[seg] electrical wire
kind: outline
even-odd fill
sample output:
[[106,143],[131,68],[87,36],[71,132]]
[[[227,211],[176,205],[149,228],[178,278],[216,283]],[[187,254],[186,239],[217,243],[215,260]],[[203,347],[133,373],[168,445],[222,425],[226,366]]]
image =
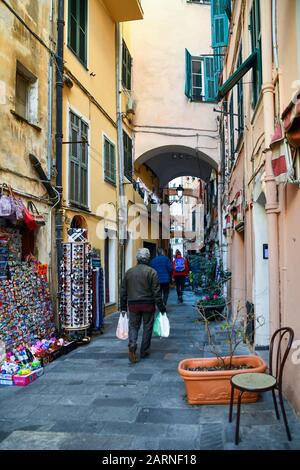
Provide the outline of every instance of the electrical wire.
[[139,125],[135,124],[134,127],[135,128],[144,128],[163,129],[168,129],[181,130],[185,130],[209,132],[218,132],[218,129],[214,130],[209,129],[191,128],[180,127],[170,126],[163,126],[145,125]]

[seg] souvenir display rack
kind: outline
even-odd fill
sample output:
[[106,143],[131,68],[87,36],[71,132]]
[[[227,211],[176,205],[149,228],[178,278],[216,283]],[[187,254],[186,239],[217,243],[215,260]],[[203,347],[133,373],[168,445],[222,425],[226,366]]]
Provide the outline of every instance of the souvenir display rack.
[[8,278],[0,280],[0,340],[4,341],[7,351],[25,345],[31,345],[40,339],[53,336],[55,332],[55,326],[48,283],[45,277],[38,274],[38,264],[31,262],[8,261]]
[[67,242],[62,244],[62,251],[63,253],[61,265],[61,283],[60,310],[61,324],[63,329],[68,330],[86,330],[90,327],[92,319],[93,294],[92,287],[92,277],[90,253],[91,249],[89,242]]

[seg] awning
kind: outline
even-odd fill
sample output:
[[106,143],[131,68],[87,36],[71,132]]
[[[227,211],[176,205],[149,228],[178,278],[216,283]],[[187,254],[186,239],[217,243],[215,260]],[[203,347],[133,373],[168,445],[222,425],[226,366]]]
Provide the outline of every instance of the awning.
[[287,139],[293,145],[300,148],[300,93],[299,89],[294,98],[289,105],[285,110],[282,115],[283,124]]
[[258,49],[255,49],[255,50],[237,69],[226,81],[218,90],[217,101],[219,101],[227,95],[227,94],[241,79],[256,63],[258,54]]
[[289,147],[285,139],[285,136],[283,127],[280,123],[275,126],[275,132],[273,136],[270,145],[271,150],[272,148],[272,167],[274,176],[277,183],[293,182],[294,171],[293,167],[293,163]]

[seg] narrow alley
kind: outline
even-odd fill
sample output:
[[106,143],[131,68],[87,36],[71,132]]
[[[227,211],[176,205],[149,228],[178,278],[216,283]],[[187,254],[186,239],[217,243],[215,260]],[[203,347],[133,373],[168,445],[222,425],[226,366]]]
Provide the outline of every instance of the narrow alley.
[[[184,304],[177,305],[173,293],[168,308],[171,330],[169,338],[153,338],[151,356],[134,364],[129,363],[127,353],[127,341],[118,340],[115,335],[118,315],[113,315],[105,320],[105,334],[95,337],[88,346],[82,346],[68,355],[46,366],[44,376],[27,387],[9,387],[0,389],[0,399],[6,403],[0,410],[0,450],[58,450],[108,450],[169,450],[278,449],[284,450],[300,448],[300,422],[287,404],[289,422],[294,438],[292,442],[288,442],[282,422],[276,421],[271,394],[265,394],[264,401],[249,405],[243,405],[241,421],[241,442],[238,447],[234,445],[234,424],[228,424],[228,405],[204,406],[187,405],[184,384],[177,372],[178,363],[185,357],[201,357],[209,354],[203,325],[197,322],[194,293],[186,291]],[[248,348],[242,347],[238,353],[246,353]]]

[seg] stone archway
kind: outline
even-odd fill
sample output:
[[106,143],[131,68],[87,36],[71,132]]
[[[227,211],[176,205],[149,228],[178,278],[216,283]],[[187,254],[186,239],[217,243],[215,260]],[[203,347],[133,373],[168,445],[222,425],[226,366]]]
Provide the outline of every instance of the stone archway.
[[160,182],[160,187],[163,188],[172,180],[178,177],[185,176],[194,176],[205,181],[209,181],[212,169],[218,170],[218,163],[212,158],[200,150],[185,146],[179,145],[168,145],[151,149],[136,159],[135,164],[136,171],[145,164],[157,176]]

